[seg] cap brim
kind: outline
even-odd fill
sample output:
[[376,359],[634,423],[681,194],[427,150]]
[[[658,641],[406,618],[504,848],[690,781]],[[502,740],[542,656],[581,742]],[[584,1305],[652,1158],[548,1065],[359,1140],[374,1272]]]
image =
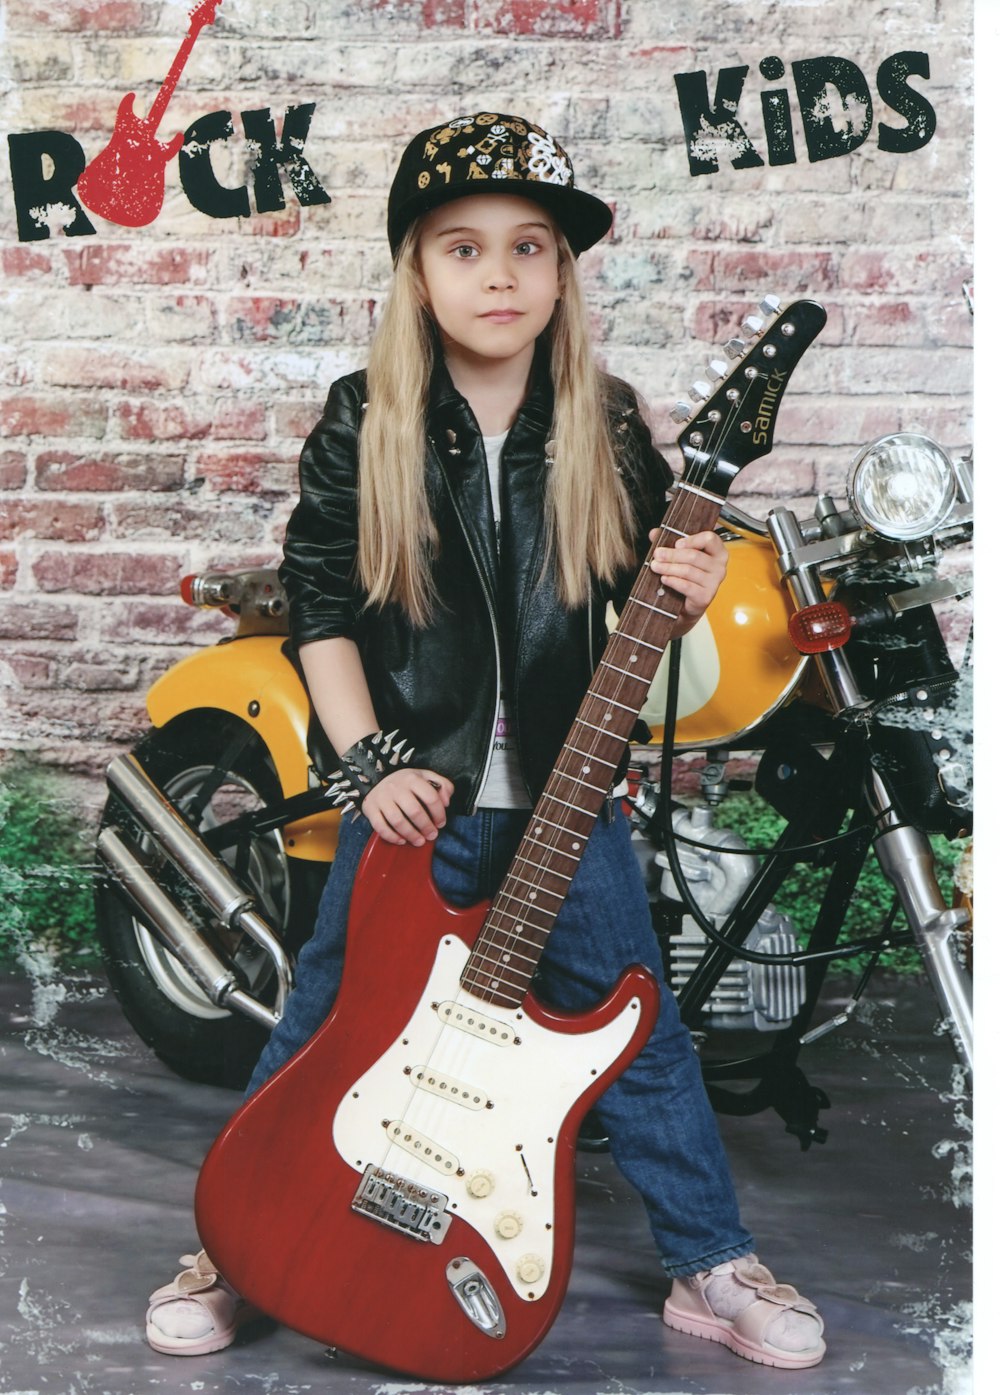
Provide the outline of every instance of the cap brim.
[[438,187],[418,193],[405,200],[394,212],[387,229],[391,249],[394,257],[408,228],[417,217],[449,202],[475,195],[501,194],[518,196],[536,202],[553,216],[576,255],[588,249],[606,235],[613,223],[613,211],[602,200],[581,190],[539,180],[507,179],[488,179],[481,184],[465,182],[451,189]]

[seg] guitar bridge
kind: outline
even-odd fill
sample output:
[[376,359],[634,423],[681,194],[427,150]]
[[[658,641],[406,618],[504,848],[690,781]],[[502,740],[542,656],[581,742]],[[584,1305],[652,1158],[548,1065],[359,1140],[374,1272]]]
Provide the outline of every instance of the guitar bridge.
[[448,1198],[375,1165],[367,1165],[351,1205],[353,1210],[422,1242],[441,1244],[451,1222],[451,1217],[447,1212]]

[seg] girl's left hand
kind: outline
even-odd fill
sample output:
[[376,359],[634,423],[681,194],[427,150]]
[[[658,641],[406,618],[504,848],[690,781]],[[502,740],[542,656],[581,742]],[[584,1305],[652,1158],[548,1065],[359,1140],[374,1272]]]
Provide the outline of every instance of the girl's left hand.
[[[728,555],[722,539],[714,531],[704,531],[678,539],[673,548],[655,547],[650,563],[651,569],[664,580],[666,584],[684,598],[680,626],[675,633],[686,634],[701,617],[717,593],[726,573]],[[660,529],[652,529],[649,535],[652,542],[660,536]]]

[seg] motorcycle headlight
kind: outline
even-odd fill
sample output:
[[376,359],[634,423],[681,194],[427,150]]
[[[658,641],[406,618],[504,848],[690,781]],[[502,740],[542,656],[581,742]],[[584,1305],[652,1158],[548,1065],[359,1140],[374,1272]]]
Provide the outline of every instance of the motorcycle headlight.
[[928,437],[913,433],[897,433],[880,439],[864,449],[855,460],[848,484],[849,502],[864,525],[885,538],[902,541],[915,540],[931,534],[943,521],[950,511],[956,498],[956,479],[952,462],[944,450]]

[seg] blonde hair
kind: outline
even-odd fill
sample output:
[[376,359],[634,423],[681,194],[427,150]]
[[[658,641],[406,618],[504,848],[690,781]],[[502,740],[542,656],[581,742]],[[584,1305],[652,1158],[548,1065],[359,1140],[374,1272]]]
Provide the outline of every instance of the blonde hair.
[[[417,626],[429,623],[435,600],[430,567],[438,541],[426,494],[426,408],[434,354],[434,326],[422,300],[418,253],[420,221],[409,228],[397,255],[394,278],[372,342],[367,375],[368,402],[359,437],[359,578],[371,606],[397,603]],[[634,529],[633,511],[618,468],[608,418],[614,381],[599,371],[591,348],[586,309],[570,245],[556,228],[561,296],[547,330],[554,395],[551,463],[545,496],[546,560],[554,565],[560,599],[570,608],[587,603],[591,573],[606,583],[635,559],[631,542]]]

